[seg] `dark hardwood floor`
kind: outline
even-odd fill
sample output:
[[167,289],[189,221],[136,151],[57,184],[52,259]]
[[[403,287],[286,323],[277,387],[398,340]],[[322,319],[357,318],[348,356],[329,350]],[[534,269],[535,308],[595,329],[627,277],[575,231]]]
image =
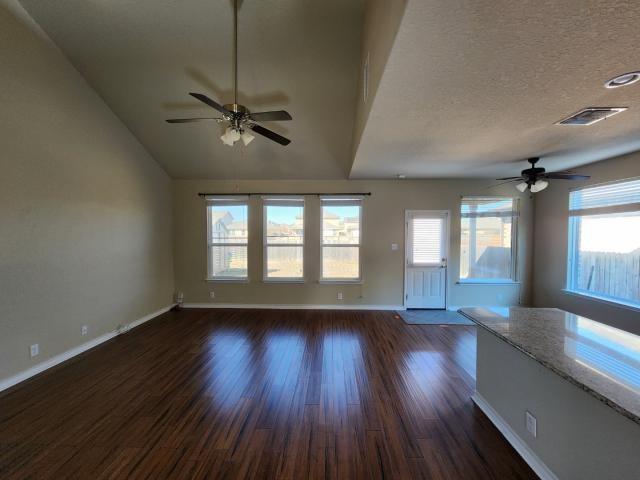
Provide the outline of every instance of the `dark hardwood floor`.
[[475,384],[475,327],[408,326],[390,312],[250,310],[188,310],[168,313],[0,395],[0,479],[20,478],[55,479],[269,478],[278,479],[332,478],[355,479],[510,479],[537,478],[470,399]]

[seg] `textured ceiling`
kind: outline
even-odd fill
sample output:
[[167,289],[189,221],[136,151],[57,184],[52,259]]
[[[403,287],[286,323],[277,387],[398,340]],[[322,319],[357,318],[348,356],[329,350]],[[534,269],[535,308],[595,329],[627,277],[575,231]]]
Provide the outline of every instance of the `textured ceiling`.
[[[388,177],[401,173],[413,177],[502,176],[516,173],[525,166],[515,160],[537,155],[545,157],[543,164],[548,170],[572,167],[640,148],[640,83],[615,90],[603,89],[603,82],[618,74],[640,69],[640,2],[633,0],[513,1],[409,0],[378,88],[356,154],[351,174],[353,178]],[[588,127],[556,126],[555,122],[587,106],[631,106],[627,112]]]
[[264,125],[290,138],[293,142],[285,148],[259,136],[249,147],[225,147],[220,141],[221,125],[205,123],[169,125],[163,119],[174,117],[217,116],[215,112],[187,95],[191,91],[205,93],[224,104],[232,102],[231,75],[232,2],[227,0],[20,0],[25,8],[170,175],[176,178],[345,178],[352,162],[352,134],[355,109],[363,9],[362,0],[244,0],[239,15],[239,101],[254,111],[284,108],[292,114],[294,121]]

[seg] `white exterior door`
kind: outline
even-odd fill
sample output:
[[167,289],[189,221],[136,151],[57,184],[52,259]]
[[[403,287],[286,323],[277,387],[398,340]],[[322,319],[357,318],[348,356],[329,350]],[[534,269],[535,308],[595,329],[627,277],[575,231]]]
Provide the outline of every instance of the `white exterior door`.
[[448,233],[449,220],[447,211],[406,211],[405,278],[405,308],[446,309],[446,284]]

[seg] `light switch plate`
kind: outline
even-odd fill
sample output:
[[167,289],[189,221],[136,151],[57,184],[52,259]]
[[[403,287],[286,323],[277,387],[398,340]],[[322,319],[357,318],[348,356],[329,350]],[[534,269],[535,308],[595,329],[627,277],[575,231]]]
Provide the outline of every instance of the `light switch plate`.
[[398,244],[396,243],[392,243],[391,246],[391,250],[393,251],[397,251],[398,249]]

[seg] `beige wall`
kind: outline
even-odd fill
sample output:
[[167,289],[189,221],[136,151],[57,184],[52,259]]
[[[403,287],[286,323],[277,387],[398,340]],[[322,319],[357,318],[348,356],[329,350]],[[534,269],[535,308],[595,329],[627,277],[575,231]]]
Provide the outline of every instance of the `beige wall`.
[[[120,323],[128,323],[171,303],[173,287],[171,227],[170,179],[25,13],[15,1],[1,0],[0,10],[0,231],[0,380],[114,329]],[[32,360],[29,355],[29,344],[40,343],[40,355]],[[88,336],[81,336],[81,325],[89,326]]]
[[[450,256],[448,285],[450,306],[518,304],[520,286],[457,285],[459,264],[460,221],[459,212],[461,195],[513,195],[518,192],[511,186],[487,189],[492,182],[463,180],[385,181],[217,181],[177,180],[173,182],[174,228],[174,249],[176,290],[184,292],[186,303],[197,303],[315,305],[403,305],[404,247],[404,215],[406,209],[451,210]],[[204,200],[196,195],[200,192],[227,193],[240,192],[298,193],[311,192],[369,192],[373,193],[363,201],[363,283],[359,285],[335,285],[319,284],[319,198],[312,196],[306,197],[305,225],[305,284],[268,284],[262,282],[262,221],[259,197],[252,197],[249,210],[250,238],[249,258],[250,280],[248,284],[206,283],[206,225]],[[519,275],[524,281],[522,292],[523,302],[527,303],[531,268],[532,204],[527,195],[522,195],[521,218],[519,224]],[[399,243],[399,251],[391,251],[391,243]],[[337,292],[343,292],[344,301],[337,301]],[[209,291],[215,291],[215,300],[210,300]]]
[[584,297],[575,296],[562,291],[566,286],[568,238],[568,204],[569,188],[640,176],[640,153],[635,153],[581,167],[577,170],[593,177],[588,181],[579,183],[558,181],[552,182],[547,190],[536,196],[535,205],[535,231],[534,305],[543,307],[547,306],[556,307],[639,334],[640,334],[640,312],[623,307],[609,305],[602,302]]

